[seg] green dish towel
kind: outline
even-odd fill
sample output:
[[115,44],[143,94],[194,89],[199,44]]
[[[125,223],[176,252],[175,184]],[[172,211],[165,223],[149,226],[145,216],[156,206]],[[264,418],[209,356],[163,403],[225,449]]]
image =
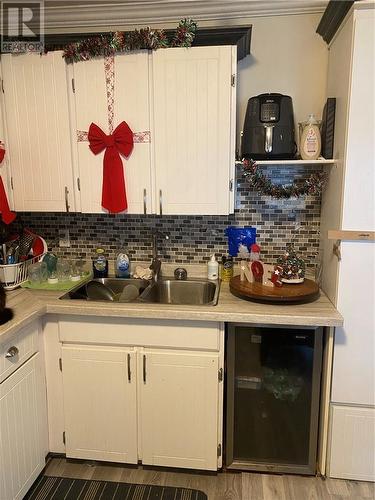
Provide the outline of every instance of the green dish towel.
[[89,275],[84,277],[79,281],[62,281],[55,284],[49,284],[48,282],[36,283],[31,283],[29,280],[21,284],[21,287],[24,288],[38,290],[62,291],[68,291],[82,284],[93,277]]

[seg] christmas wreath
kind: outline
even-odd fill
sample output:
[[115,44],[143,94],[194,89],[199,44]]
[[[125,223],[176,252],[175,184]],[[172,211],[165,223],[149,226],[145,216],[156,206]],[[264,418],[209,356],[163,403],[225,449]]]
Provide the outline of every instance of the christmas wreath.
[[287,199],[293,197],[299,197],[307,195],[321,195],[322,192],[327,179],[327,174],[324,172],[316,172],[310,175],[308,178],[301,182],[294,181],[293,184],[287,185],[282,185],[274,184],[264,173],[260,171],[255,161],[250,159],[243,159],[241,163],[243,167],[243,175],[248,181],[260,194],[270,196],[279,199]]
[[180,22],[172,39],[169,40],[164,30],[152,29],[148,27],[129,32],[118,32],[91,37],[75,43],[70,43],[63,48],[63,56],[68,64],[79,61],[85,61],[97,56],[109,56],[117,53],[134,51],[144,49],[148,49],[152,50],[169,47],[190,47],[194,39],[197,25],[192,19],[183,19]]

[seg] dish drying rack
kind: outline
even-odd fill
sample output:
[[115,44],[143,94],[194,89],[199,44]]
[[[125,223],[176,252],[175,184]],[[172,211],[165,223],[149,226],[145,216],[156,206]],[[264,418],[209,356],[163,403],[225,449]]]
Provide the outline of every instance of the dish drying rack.
[[14,264],[0,265],[0,281],[2,284],[4,289],[9,291],[15,289],[28,279],[28,270],[31,265],[42,260],[47,251],[47,244],[43,238],[39,237],[42,241],[44,246],[43,253],[30,259]]

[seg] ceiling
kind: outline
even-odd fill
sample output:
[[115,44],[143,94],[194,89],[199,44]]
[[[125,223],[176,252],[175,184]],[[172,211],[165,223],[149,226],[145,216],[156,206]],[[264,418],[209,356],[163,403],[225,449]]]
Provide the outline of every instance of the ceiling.
[[329,0],[241,0],[237,1],[225,0],[182,0],[178,1],[164,0],[129,0],[125,1],[113,0],[108,1],[100,0],[68,0],[64,1],[56,0],[45,0],[45,16],[46,32],[53,32],[106,30],[116,28],[130,28],[149,25],[156,27],[160,25],[167,27],[175,26],[179,19],[186,17],[191,17],[202,25],[227,25],[240,24],[249,18],[274,15],[291,15],[309,13],[323,13]]

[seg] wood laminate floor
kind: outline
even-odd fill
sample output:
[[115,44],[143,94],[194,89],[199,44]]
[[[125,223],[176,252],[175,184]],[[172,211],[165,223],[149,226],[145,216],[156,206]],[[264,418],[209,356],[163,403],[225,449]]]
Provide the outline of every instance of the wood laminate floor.
[[254,473],[239,473],[227,472],[215,474],[175,472],[153,469],[116,466],[108,464],[66,460],[62,458],[53,458],[49,463],[44,474],[54,476],[139,483],[195,488],[205,492],[210,500],[355,500],[375,499],[375,488],[373,483],[327,479],[287,475],[278,475]]

